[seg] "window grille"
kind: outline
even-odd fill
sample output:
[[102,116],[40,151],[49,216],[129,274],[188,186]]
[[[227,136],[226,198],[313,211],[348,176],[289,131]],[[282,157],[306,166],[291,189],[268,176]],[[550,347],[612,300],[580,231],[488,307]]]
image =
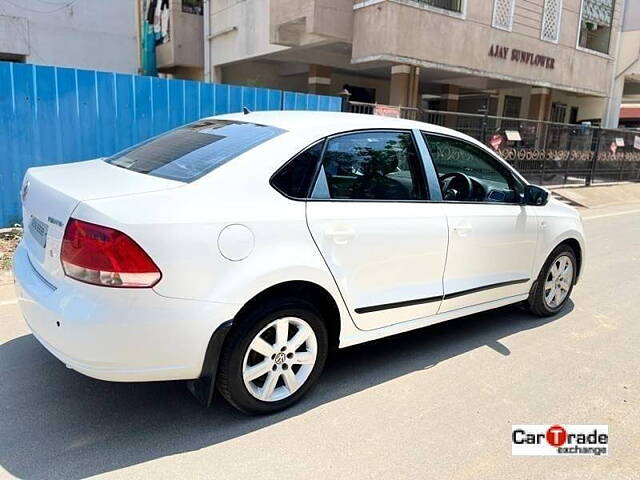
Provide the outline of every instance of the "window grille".
[[493,19],[492,23],[493,27],[510,31],[512,29],[515,0],[495,0],[494,4]]
[[542,27],[542,34],[541,38],[544,40],[556,43],[559,39],[560,31],[560,23],[562,7],[562,0],[546,0],[544,7]]

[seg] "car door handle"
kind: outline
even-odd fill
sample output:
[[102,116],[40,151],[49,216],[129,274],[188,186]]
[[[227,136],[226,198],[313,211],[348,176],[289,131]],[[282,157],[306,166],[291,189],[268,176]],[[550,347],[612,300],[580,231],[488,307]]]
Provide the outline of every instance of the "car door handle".
[[453,227],[454,232],[456,232],[459,236],[464,237],[468,235],[472,232],[472,228],[471,224],[466,223],[462,223]]
[[334,243],[341,245],[345,244],[355,237],[356,233],[353,229],[346,227],[335,227],[327,230],[325,234],[327,237],[332,239]]

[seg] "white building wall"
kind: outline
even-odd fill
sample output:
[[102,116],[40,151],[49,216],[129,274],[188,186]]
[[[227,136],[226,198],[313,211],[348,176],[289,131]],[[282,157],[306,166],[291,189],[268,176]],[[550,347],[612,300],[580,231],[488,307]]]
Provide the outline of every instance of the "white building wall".
[[25,55],[24,61],[30,63],[102,70],[126,73],[136,73],[138,69],[138,54],[135,0],[60,0],[56,1],[24,0],[15,0],[10,3],[0,0],[0,57],[7,57],[11,55]]
[[210,35],[211,65],[215,67],[221,65],[241,61],[284,50],[288,48],[270,43],[270,19],[269,0],[210,0]]
[[626,0],[625,5],[625,10],[623,24],[623,31],[631,31],[640,30],[640,3],[636,0]]
[[[618,126],[621,106],[624,100],[625,83],[628,81],[638,83],[640,76],[640,1],[636,0],[625,0],[625,6],[623,23],[619,46],[617,54],[615,72],[613,79],[606,116],[606,126],[613,128]],[[625,101],[635,101],[635,98],[629,96]]]

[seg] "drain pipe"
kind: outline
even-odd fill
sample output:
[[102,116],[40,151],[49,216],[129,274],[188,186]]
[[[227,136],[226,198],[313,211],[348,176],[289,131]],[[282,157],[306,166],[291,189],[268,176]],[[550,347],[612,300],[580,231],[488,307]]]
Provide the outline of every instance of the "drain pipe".
[[210,36],[211,30],[210,4],[210,0],[203,0],[203,12],[204,20],[203,18],[204,42],[204,82],[211,82],[211,40]]

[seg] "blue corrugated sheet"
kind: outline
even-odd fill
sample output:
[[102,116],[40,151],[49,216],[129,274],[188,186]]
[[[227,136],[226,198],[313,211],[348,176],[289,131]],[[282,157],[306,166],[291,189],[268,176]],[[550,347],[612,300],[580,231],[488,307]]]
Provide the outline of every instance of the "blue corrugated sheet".
[[20,215],[19,191],[24,173],[30,166],[64,163],[106,156],[170,129],[206,116],[241,111],[244,106],[252,110],[316,110],[339,111],[341,106],[341,98],[252,87],[246,87],[181,80],[170,80],[144,76],[4,62],[0,63],[0,228],[18,222]]

